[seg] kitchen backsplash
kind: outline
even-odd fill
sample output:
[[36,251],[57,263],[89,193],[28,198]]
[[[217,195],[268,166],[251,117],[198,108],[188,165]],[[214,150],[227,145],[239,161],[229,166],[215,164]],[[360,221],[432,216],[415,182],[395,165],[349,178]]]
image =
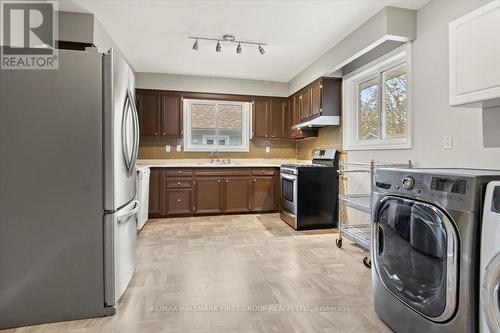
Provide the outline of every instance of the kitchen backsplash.
[[297,141],[297,159],[304,159],[308,160],[312,159],[312,150],[316,148],[335,148],[341,151],[342,145],[342,134],[340,126],[330,126],[319,129],[317,139],[316,137],[304,139]]
[[[221,152],[219,157],[225,158],[229,155],[233,158],[261,158],[304,159],[308,160],[312,159],[312,150],[316,148],[336,148],[340,150],[342,146],[342,133],[340,127],[326,127],[319,129],[318,138],[310,138],[299,140],[295,142],[287,140],[279,141],[269,141],[263,140],[250,142],[250,152]],[[210,158],[210,152],[176,152],[176,146],[179,140],[172,139],[150,138],[141,138],[141,142],[138,155],[139,159],[206,159]],[[171,146],[171,151],[167,153],[165,148],[167,144]],[[266,153],[265,148],[270,142],[270,152]]]
[[[179,140],[174,140],[154,138],[141,138],[141,142],[138,155],[138,159],[208,159],[210,156],[210,152],[176,152],[176,146]],[[296,143],[289,140],[277,141],[279,142],[262,140],[263,141],[250,142],[250,152],[220,152],[218,157],[225,158],[229,155],[233,158],[252,158],[293,159],[297,158]],[[171,152],[166,152],[166,144],[171,146]],[[266,154],[266,147],[270,142],[270,152]]]

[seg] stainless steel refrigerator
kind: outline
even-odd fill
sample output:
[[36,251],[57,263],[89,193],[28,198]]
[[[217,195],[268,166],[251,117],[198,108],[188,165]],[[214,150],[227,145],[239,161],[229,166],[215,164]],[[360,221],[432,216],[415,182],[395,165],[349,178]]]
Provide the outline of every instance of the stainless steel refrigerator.
[[118,53],[112,50],[107,54],[90,51],[59,50],[59,70],[0,70],[0,328],[109,315],[115,312],[118,301],[130,282],[136,267],[137,212],[135,164],[138,150],[139,136],[138,115],[135,107],[134,76],[130,67]]

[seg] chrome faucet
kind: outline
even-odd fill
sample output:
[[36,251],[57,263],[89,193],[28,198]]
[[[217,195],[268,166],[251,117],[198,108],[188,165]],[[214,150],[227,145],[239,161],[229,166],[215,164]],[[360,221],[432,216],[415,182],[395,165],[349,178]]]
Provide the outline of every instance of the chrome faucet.
[[214,157],[216,158],[216,162],[219,163],[220,163],[219,155],[218,154],[218,150],[215,150],[211,152],[210,157],[210,163],[211,165],[214,161]]

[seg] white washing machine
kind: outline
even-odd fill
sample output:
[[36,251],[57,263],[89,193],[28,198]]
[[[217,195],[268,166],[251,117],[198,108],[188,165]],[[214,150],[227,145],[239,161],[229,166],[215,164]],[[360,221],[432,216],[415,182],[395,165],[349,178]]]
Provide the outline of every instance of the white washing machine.
[[480,274],[480,298],[479,321],[480,333],[495,333],[500,331],[500,231],[500,181],[489,182],[487,187],[484,205],[484,210],[482,226],[481,247]]

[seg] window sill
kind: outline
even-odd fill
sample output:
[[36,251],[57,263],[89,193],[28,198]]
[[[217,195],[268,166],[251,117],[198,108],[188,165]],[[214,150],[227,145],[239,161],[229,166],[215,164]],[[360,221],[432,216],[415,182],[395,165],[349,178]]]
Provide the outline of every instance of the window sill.
[[349,151],[359,151],[380,150],[408,150],[412,149],[412,147],[411,143],[389,143],[385,144],[381,143],[376,143],[378,144],[363,144],[349,145],[345,145],[342,150]]

